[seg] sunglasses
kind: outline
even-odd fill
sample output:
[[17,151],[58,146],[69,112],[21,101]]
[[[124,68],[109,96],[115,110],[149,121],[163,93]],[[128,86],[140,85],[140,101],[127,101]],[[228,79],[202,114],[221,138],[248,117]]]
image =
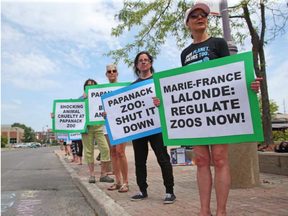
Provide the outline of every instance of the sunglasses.
[[189,17],[193,19],[197,19],[199,16],[200,14],[202,18],[205,18],[209,15],[203,12],[200,13],[199,14],[197,13],[192,13]]
[[109,74],[113,72],[113,73],[117,73],[117,70],[108,70],[107,73],[109,73]]
[[152,61],[149,59],[141,59],[136,62],[138,63],[144,63],[142,62],[147,63]]

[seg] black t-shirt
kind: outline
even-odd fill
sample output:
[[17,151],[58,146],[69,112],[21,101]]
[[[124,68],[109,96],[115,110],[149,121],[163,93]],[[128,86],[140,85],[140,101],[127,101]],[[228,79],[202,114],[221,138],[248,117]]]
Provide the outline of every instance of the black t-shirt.
[[153,77],[151,73],[151,76],[145,79],[140,78],[140,77],[132,83],[130,84],[133,84],[143,81],[150,79],[154,78]]
[[192,44],[183,50],[181,54],[181,60],[182,66],[184,66],[201,62],[204,62],[223,57],[228,56],[230,55],[227,43],[223,38],[219,38],[211,37],[205,41],[196,44]]

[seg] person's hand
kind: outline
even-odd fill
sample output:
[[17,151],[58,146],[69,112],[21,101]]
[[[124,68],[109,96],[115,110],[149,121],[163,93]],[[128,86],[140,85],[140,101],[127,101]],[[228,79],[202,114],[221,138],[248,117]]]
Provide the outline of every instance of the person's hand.
[[55,117],[54,113],[50,113],[51,118],[54,118]]
[[159,98],[155,97],[152,97],[154,105],[157,107],[159,107],[161,103]]
[[256,77],[255,82],[251,82],[251,88],[255,93],[259,93],[260,85],[260,81],[264,80],[262,79],[264,78],[257,78]]
[[103,118],[106,119],[107,113],[105,112],[103,112]]
[[86,99],[88,97],[86,93],[83,94],[84,99]]

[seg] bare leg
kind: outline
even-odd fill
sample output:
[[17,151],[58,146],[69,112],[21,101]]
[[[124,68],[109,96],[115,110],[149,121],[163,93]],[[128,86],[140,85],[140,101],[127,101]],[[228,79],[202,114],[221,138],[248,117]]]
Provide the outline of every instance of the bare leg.
[[116,180],[116,183],[120,185],[121,184],[121,180],[120,171],[119,163],[116,152],[116,146],[111,146],[110,143],[108,136],[109,135],[105,135],[105,137],[109,146],[110,150],[110,154],[112,166],[113,167]]
[[224,144],[220,145],[215,145],[211,146],[212,158],[214,166],[215,172],[215,187],[217,203],[217,211],[216,215],[219,216],[226,216],[226,206],[228,198],[231,180],[230,175],[230,171],[228,162],[229,146],[228,144],[222,145]]
[[117,157],[119,166],[120,166],[121,173],[123,178],[123,182],[124,184],[128,184],[128,165],[126,155],[125,156],[126,143],[122,143],[115,146],[116,148]]
[[[88,167],[90,172],[90,176],[95,176],[94,167],[94,162],[92,163],[88,163]],[[102,169],[102,166],[101,167]]]
[[82,164],[82,157],[79,157],[79,164],[83,165]]
[[101,174],[100,178],[105,177],[107,175],[106,170],[108,163],[109,162],[105,162],[101,161]]
[[212,183],[212,177],[210,167],[210,159],[209,146],[194,146],[195,155],[196,159],[197,171],[197,181],[200,198],[201,207],[201,211],[198,216],[206,216],[211,215],[210,204],[211,197]]

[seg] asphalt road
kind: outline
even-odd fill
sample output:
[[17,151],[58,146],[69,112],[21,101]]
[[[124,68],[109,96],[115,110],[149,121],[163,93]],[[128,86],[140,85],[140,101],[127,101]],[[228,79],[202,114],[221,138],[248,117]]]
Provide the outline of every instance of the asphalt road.
[[24,149],[3,151],[1,153],[1,215],[5,216],[6,215],[54,215],[67,215],[72,216],[81,215],[86,216],[95,215],[94,211],[74,184],[70,175],[58,158],[53,152],[53,150],[60,147],[28,149]]

